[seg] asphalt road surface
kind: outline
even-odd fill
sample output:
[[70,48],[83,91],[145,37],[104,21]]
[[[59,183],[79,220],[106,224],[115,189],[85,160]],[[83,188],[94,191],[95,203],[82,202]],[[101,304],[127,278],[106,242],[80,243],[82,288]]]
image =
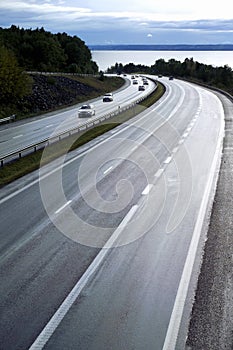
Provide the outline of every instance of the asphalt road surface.
[[[23,148],[47,138],[56,133],[60,133],[71,129],[82,124],[88,120],[94,118],[78,118],[78,110],[81,104],[74,106],[66,109],[59,112],[51,113],[49,117],[45,118],[39,118],[30,122],[20,123],[16,125],[11,124],[11,127],[6,128],[2,127],[0,130],[0,158],[9,153]],[[133,85],[132,81],[126,78],[127,82],[125,89],[121,89],[113,95],[113,101],[107,103],[102,101],[102,98],[97,99],[93,102],[96,113],[95,117],[100,117],[132,103],[142,96],[144,96],[153,91],[155,85],[151,80],[145,91],[138,91],[138,87],[142,82],[141,78],[137,78],[139,85]]]
[[[1,237],[0,244],[1,311],[0,320],[0,349],[66,349],[140,349],[174,349],[186,297],[183,279],[187,266],[192,270],[191,262],[195,257],[195,247],[202,232],[202,226],[216,168],[220,153],[223,134],[223,111],[221,103],[215,95],[203,89],[184,82],[162,78],[167,88],[165,95],[153,106],[136,117],[127,125],[115,129],[64,157],[2,189],[0,200]],[[179,297],[183,302],[176,307]]]

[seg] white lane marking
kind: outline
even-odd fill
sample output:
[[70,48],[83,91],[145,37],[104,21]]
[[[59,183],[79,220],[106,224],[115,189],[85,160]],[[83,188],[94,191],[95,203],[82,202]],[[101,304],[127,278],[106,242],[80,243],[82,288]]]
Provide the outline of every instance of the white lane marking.
[[175,147],[172,151],[173,155],[174,154],[178,151],[178,147]]
[[111,166],[103,172],[104,175],[108,173],[113,167],[114,166]]
[[148,184],[145,188],[142,193],[142,195],[146,195],[149,194],[150,191],[153,186],[152,184]]
[[117,130],[113,130],[109,132],[112,134],[114,134],[119,131]]
[[182,138],[183,139],[179,140],[178,144],[180,145],[184,143],[184,139]]
[[23,134],[19,134],[21,135],[14,136],[13,139],[15,139],[19,138],[23,136]]
[[131,152],[133,152],[138,149],[139,146],[134,146],[131,150]]
[[137,210],[139,205],[133,205],[118,227],[104,246],[100,251],[93,261],[65,299],[58,309],[33,343],[29,349],[30,350],[41,350],[45,345],[61,322],[72,306],[80,294],[83,289],[87,284],[91,277],[96,271],[109,251],[109,248],[113,248],[113,245]]
[[189,132],[185,132],[183,135],[183,138],[186,138],[189,134]]
[[48,128],[54,125],[55,124],[49,124],[51,125],[47,125],[46,128]]
[[159,178],[164,171],[164,169],[162,168],[158,170],[154,176],[158,178]]
[[68,201],[55,212],[55,214],[58,214],[59,213],[69,205],[72,201],[70,200]]
[[[147,113],[134,122],[131,123],[122,129],[118,130],[116,133],[108,137],[102,141],[73,158],[57,167],[54,169],[34,180],[30,183],[12,193],[1,199],[0,200],[0,204],[1,204],[12,198],[20,193],[36,184],[47,177],[48,177],[58,171],[62,168],[69,165],[71,163],[82,157],[86,154],[92,151],[98,147],[102,144],[108,142],[111,138],[115,137],[115,134],[117,135],[136,125],[141,123],[149,114],[157,110],[158,108],[157,104],[156,106]],[[182,101],[179,102],[176,106],[176,107],[169,116],[155,131],[165,124],[175,113],[182,104],[184,100],[184,92],[183,94]],[[169,86],[169,91],[166,97],[164,98],[163,102],[164,104],[168,98],[169,100],[169,98],[171,94],[171,90]],[[182,92],[185,91],[181,87]],[[83,127],[86,128],[86,126]]]
[[169,164],[171,162],[172,158],[170,155],[168,158],[167,156],[167,158],[164,162],[164,164]]
[[221,122],[218,141],[213,159],[209,173],[204,193],[200,207],[192,238],[183,270],[175,301],[170,319],[164,343],[162,350],[175,350],[181,321],[183,313],[185,302],[187,297],[188,289],[192,273],[197,251],[198,245],[200,238],[204,221],[208,207],[209,200],[212,188],[217,185],[216,168],[219,172],[220,167],[220,163],[222,150],[223,145],[222,142],[224,135],[224,112],[222,107],[221,114],[222,112]]

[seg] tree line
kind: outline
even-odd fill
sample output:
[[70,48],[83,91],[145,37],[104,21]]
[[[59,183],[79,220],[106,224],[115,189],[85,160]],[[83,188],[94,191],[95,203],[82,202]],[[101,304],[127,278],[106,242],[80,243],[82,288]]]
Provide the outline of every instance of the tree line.
[[0,27],[0,102],[2,106],[11,104],[26,95],[31,93],[33,81],[31,77],[25,71],[59,72],[63,72],[87,74],[94,74],[98,73],[98,66],[92,59],[91,53],[89,49],[81,39],[76,36],[70,36],[65,33],[52,34],[42,28],[33,30],[20,28],[13,25],[10,28],[4,29]]
[[70,36],[64,32],[62,33],[53,34],[47,31],[43,27],[34,30],[30,29],[23,29],[13,25],[9,28],[0,28],[0,46],[4,47],[13,53],[19,65],[28,71],[59,72],[65,72],[89,74],[94,74],[98,72],[98,66],[92,59],[91,53],[89,49],[81,39],[76,36]]
[[232,94],[233,92],[233,72],[231,68],[227,65],[219,67],[215,67],[211,65],[204,64],[193,60],[193,58],[186,58],[183,62],[173,59],[166,61],[163,59],[157,59],[153,65],[149,66],[138,64],[129,63],[125,65],[121,63],[117,63],[113,66],[107,69],[107,73],[140,73],[158,75],[160,74],[170,76],[189,79],[207,84],[224,90]]

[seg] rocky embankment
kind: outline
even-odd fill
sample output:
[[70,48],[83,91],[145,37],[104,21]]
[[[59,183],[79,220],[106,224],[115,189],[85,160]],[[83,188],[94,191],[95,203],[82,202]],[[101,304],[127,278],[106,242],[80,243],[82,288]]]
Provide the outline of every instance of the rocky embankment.
[[23,98],[18,104],[18,108],[23,112],[34,113],[49,111],[62,106],[69,105],[73,103],[78,102],[89,96],[96,89],[89,86],[79,82],[71,78],[63,76],[33,74],[31,76],[33,80],[32,94],[28,96]]

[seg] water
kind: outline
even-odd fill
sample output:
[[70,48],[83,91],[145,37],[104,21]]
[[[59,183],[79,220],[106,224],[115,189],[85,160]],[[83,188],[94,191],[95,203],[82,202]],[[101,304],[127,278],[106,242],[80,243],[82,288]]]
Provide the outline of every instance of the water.
[[116,63],[121,63],[124,65],[128,63],[143,64],[149,66],[155,63],[155,61],[162,58],[166,61],[172,58],[182,62],[187,58],[192,58],[200,63],[209,64],[213,66],[220,66],[229,65],[233,70],[233,51],[114,51],[101,51],[92,51],[92,58],[97,64],[100,70],[105,71],[109,67]]

